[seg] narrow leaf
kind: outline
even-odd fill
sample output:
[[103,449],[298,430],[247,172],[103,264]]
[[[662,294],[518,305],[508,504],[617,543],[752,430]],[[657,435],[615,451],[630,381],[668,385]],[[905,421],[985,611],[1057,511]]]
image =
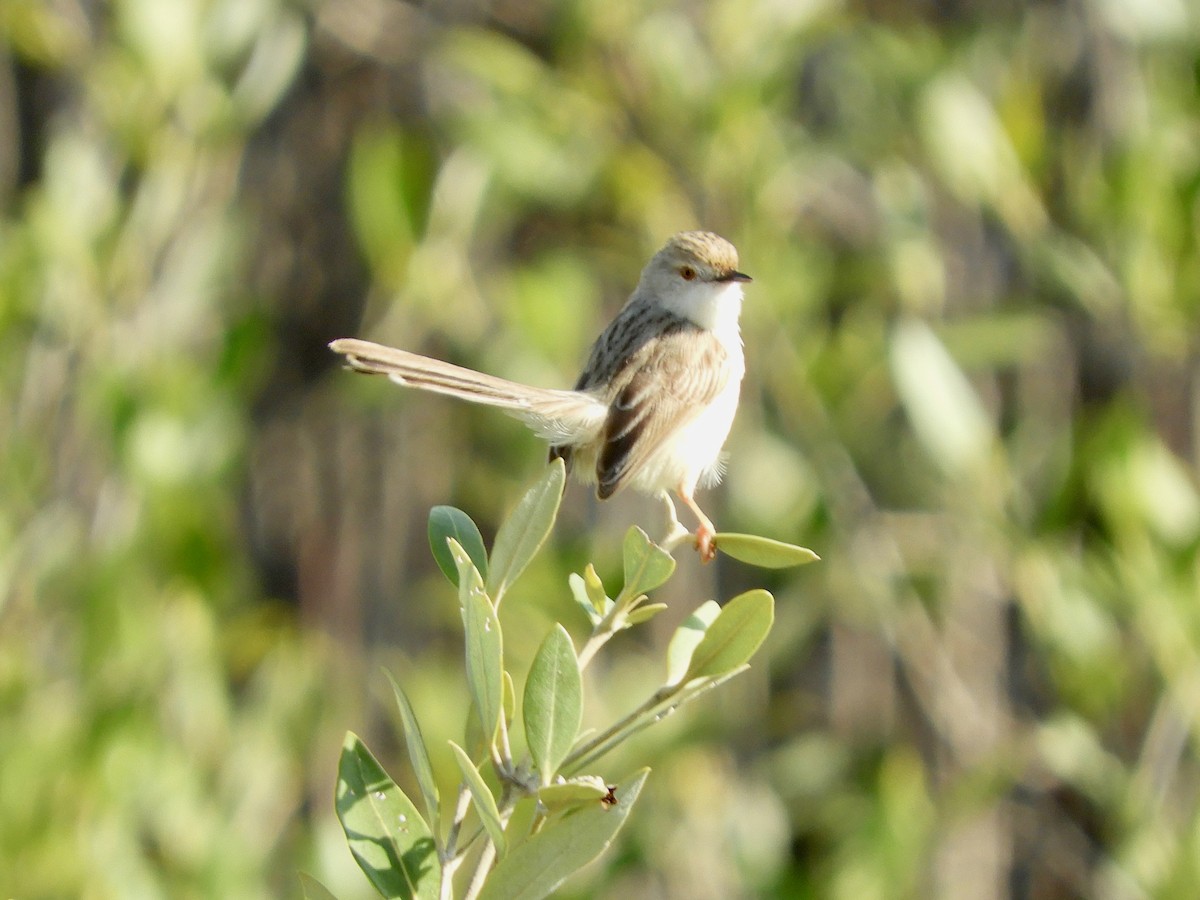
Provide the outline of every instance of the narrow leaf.
[[488,560],[483,540],[476,525],[465,512],[450,506],[435,506],[430,511],[427,530],[432,553],[440,569],[455,586],[459,584],[458,568],[447,544],[447,538],[453,538],[464,549],[479,571],[485,576],[488,570]]
[[560,457],[554,460],[547,468],[544,475],[525,495],[499,529],[492,551],[490,569],[487,580],[488,591],[498,605],[509,587],[524,570],[540,548],[553,526],[562,497],[565,480],[565,465]]
[[609,790],[602,778],[592,775],[586,775],[572,778],[562,782],[544,786],[537,791],[538,799],[551,813],[582,804],[599,802],[608,796]]
[[668,608],[668,604],[659,602],[640,606],[629,613],[626,618],[627,627],[645,623],[654,617],[659,613]]
[[599,803],[569,813],[560,818],[549,821],[543,829],[516,847],[491,872],[479,900],[538,900],[551,894],[565,879],[596,858],[608,847],[625,821],[650,771],[643,769],[614,789],[615,804],[609,807]]
[[677,628],[668,646],[667,656],[668,666],[666,685],[673,685],[679,683],[688,670],[694,650],[700,643],[709,627],[721,612],[721,607],[717,602],[710,600],[701,605]]
[[441,872],[431,831],[413,804],[382,768],[370,752],[354,734],[348,732],[341,754],[336,796],[336,809],[353,855],[364,872],[383,896],[405,900],[432,900],[439,896]]
[[496,847],[498,854],[503,855],[506,848],[506,843],[503,826],[494,797],[477,769],[465,751],[453,741],[449,742],[466,784],[470,792],[480,819],[491,840]]
[[798,566],[817,561],[821,558],[810,549],[759,536],[736,533],[718,533],[713,539],[719,551],[743,562],[763,568],[777,569]]
[[504,720],[506,724],[510,724],[515,716],[515,686],[511,675],[507,670],[503,670],[503,708]]
[[675,569],[676,563],[672,556],[652,541],[641,528],[634,526],[627,531],[623,545],[623,565],[625,582],[620,595],[627,600],[657,588],[667,581]]
[[479,573],[461,546],[452,537],[448,542],[459,571],[459,594],[463,613],[465,636],[467,684],[478,714],[484,737],[489,745],[495,735],[502,709],[503,691],[502,640],[500,625],[495,609],[483,588]]
[[584,572],[583,579],[588,598],[596,611],[601,617],[607,614],[611,606],[612,600],[608,597],[602,582],[593,565],[589,563]]
[[427,820],[436,831],[439,815],[439,793],[426,746],[416,717],[408,698],[391,674],[385,670],[386,675],[392,687],[401,718],[409,760],[418,784],[426,810]]
[[716,677],[745,664],[759,647],[769,632],[774,620],[774,599],[768,591],[759,589],[746,592],[730,600],[708,628],[699,644],[694,650],[684,681],[704,677]]
[[570,637],[561,625],[556,625],[543,641],[534,659],[526,682],[522,712],[528,749],[544,785],[553,776],[572,746],[582,721],[582,680],[576,655]]

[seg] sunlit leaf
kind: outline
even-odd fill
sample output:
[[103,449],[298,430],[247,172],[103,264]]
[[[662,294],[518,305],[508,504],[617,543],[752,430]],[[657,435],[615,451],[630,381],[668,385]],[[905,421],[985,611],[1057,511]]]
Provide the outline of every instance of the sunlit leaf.
[[719,551],[742,562],[764,568],[778,569],[802,565],[820,560],[819,556],[810,549],[764,537],[737,533],[719,533],[713,538]]
[[478,814],[483,825],[499,854],[503,855],[506,848],[506,841],[502,824],[495,799],[479,772],[465,751],[453,741],[448,741],[475,805]]
[[625,581],[622,590],[622,597],[628,599],[650,591],[660,586],[668,580],[675,569],[676,563],[672,556],[652,541],[642,529],[634,526],[627,531],[623,545],[623,565]]
[[500,622],[491,601],[483,588],[479,574],[465,552],[453,538],[449,542],[459,573],[459,592],[463,615],[466,647],[466,667],[468,688],[478,713],[485,740],[490,743],[498,727],[503,705],[503,681],[502,640]]
[[683,680],[688,681],[695,678],[720,676],[746,663],[766,638],[774,620],[774,600],[769,592],[760,589],[746,592],[729,601],[709,626],[699,644],[692,653],[690,664]]
[[554,775],[574,742],[582,720],[582,681],[578,663],[571,639],[563,627],[557,624],[543,641],[533,661],[526,683],[522,710],[528,748],[544,784]]
[[487,582],[488,591],[498,605],[508,588],[524,570],[536,554],[550,532],[558,512],[565,482],[565,465],[561,458],[557,458],[548,465],[542,478],[524,496],[499,529],[493,548]]
[[608,596],[601,580],[595,569],[593,564],[589,563],[584,571],[583,580],[587,595],[593,607],[600,616],[606,615],[612,602]]
[[402,722],[409,759],[425,804],[428,821],[435,830],[437,826],[439,813],[439,793],[425,743],[416,717],[408,698],[391,674],[385,671],[394,693]]
[[608,847],[625,821],[650,771],[643,769],[614,789],[615,804],[609,807],[599,803],[572,811],[560,818],[552,819],[538,832],[512,850],[493,870],[480,896],[482,900],[538,900],[551,894],[565,879],[596,858]]
[[408,900],[432,900],[439,896],[441,871],[431,830],[413,804],[382,768],[370,752],[354,734],[347,733],[339,764],[336,803],[336,810],[355,860],[384,897]]
[[485,579],[489,568],[486,551],[479,529],[465,512],[450,506],[436,506],[431,509],[428,520],[428,536],[432,554],[439,567],[453,585],[458,586],[458,567],[448,547],[447,538],[454,538],[463,549]]
[[677,684],[688,671],[694,650],[700,643],[709,627],[722,611],[720,605],[715,601],[710,600],[698,607],[676,630],[669,644],[667,653],[668,667],[666,685]]
[[633,626],[645,623],[653,618],[659,613],[668,608],[668,604],[659,602],[647,604],[640,606],[633,610],[627,615],[626,620],[628,626]]
[[537,791],[537,798],[549,811],[553,812],[587,803],[598,803],[608,796],[609,790],[603,779],[593,775],[575,776],[562,782],[544,786]]

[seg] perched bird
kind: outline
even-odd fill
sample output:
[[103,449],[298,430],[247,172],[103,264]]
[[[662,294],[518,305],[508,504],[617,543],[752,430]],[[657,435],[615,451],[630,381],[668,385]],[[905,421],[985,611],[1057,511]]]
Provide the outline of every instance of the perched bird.
[[696,488],[717,484],[723,471],[722,450],[736,412],[745,365],[738,320],[743,300],[742,284],[752,279],[738,270],[738,254],[732,243],[708,231],[677,233],[651,258],[626,304],[596,340],[574,390],[540,389],[401,350],[353,338],[341,338],[329,344],[355,371],[385,375],[398,384],[500,408],[522,420],[537,434],[551,443],[550,458],[562,457],[576,477],[595,485],[598,498],[606,499],[624,487],[663,497],[676,524],[669,492],[674,491],[699,521],[694,542],[704,562],[715,557],[714,526],[693,499]]

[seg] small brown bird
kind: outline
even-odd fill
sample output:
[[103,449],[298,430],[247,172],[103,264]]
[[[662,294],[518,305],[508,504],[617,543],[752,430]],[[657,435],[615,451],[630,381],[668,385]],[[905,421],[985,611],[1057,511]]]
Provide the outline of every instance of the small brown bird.
[[697,231],[675,234],[649,262],[629,300],[596,341],[573,391],[532,387],[398,349],[352,338],[335,339],[329,346],[359,372],[385,375],[398,384],[497,407],[520,419],[551,445],[550,458],[562,457],[580,480],[595,484],[598,497],[605,500],[624,487],[663,497],[675,522],[669,491],[674,491],[698,519],[694,542],[704,562],[715,557],[714,526],[694,500],[694,490],[718,483],[723,469],[721,452],[735,416],[745,367],[738,321],[743,299],[742,284],[752,279],[739,271],[735,246],[715,233]]

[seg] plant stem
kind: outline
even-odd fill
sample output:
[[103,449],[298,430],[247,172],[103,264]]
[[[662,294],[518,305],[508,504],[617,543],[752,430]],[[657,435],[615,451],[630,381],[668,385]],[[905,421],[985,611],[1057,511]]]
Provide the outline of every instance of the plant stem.
[[616,634],[616,630],[612,628],[606,616],[597,626],[579,653],[578,660],[580,671],[584,670],[601,647]]
[[[497,850],[493,841],[488,839],[485,844],[476,863],[469,886],[464,896],[464,900],[475,900],[482,891],[488,874],[496,858]],[[498,806],[499,816],[502,828],[506,828],[517,803],[517,796],[511,786],[506,781]]]
[[457,846],[460,830],[469,809],[470,795],[465,781],[460,786],[453,818],[442,853],[443,857],[441,861],[442,876],[439,900],[453,900],[453,877],[463,859],[457,852]]
[[460,831],[470,806],[470,796],[469,789],[464,781],[460,785],[453,818],[448,833],[443,852],[445,862],[453,859],[457,853],[457,843]]
[[562,765],[561,771],[577,770],[608,752],[617,744],[664,717],[667,713],[713,689],[743,671],[746,665],[720,676],[700,679],[663,686],[637,709],[600,734],[592,738],[571,752]]
[[485,845],[482,851],[473,874],[472,879],[464,896],[464,900],[475,900],[482,891],[488,873],[495,858],[496,850],[494,843],[489,840]]
[[653,695],[635,710],[602,732],[587,741],[568,754],[560,769],[565,770],[617,735],[631,723],[652,710],[663,701],[662,689]]

